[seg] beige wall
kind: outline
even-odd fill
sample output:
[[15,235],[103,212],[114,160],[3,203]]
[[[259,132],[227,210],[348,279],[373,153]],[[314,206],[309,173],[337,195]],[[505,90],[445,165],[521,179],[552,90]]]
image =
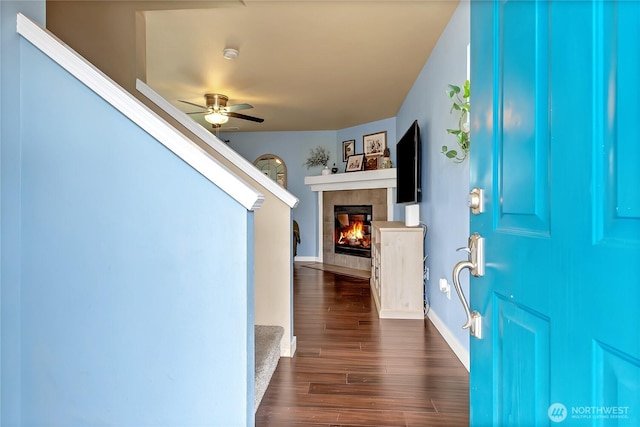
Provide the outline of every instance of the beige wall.
[[160,4],[165,9],[183,9],[196,6],[200,8],[217,3],[191,2],[128,2],[106,1],[47,1],[47,28],[63,41],[149,107],[265,195],[265,200],[262,207],[255,212],[255,263],[254,267],[255,281],[255,324],[280,325],[286,330],[281,343],[282,356],[291,356],[293,339],[292,320],[292,248],[291,241],[292,229],[291,208],[251,178],[244,172],[198,138],[139,93],[135,87],[136,77],[144,78],[144,55],[136,55],[136,49],[144,49],[144,29],[140,28],[144,21],[136,13],[140,7],[147,9],[158,9]]
[[131,93],[135,92],[136,66],[136,9],[133,3],[127,2],[95,1],[50,1],[46,2],[47,28],[54,34]]
[[164,1],[148,0],[137,1],[117,0],[46,0],[46,25],[48,29],[124,88],[135,95],[135,78],[144,80],[144,55],[137,55],[137,52],[144,52],[144,29],[138,25],[143,22],[137,12],[156,10],[195,9],[242,6],[242,2],[238,0],[221,1],[213,0],[209,1],[171,0]]
[[255,324],[270,325],[279,325],[284,327],[285,332],[281,345],[281,356],[292,356],[292,337],[293,333],[292,326],[292,229],[291,208],[273,196],[266,198],[262,207],[255,214],[255,240],[256,244],[255,269]]

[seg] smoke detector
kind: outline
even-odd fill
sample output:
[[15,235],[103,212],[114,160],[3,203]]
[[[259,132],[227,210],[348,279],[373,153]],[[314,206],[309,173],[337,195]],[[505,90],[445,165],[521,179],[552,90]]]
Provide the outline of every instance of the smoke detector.
[[236,59],[239,55],[239,51],[238,49],[230,48],[225,48],[223,51],[223,57],[226,59],[232,60]]

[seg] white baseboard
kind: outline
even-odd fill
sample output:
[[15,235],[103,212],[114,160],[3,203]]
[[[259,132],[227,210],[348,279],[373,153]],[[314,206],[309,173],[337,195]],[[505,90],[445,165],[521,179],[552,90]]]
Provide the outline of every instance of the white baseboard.
[[445,324],[437,315],[433,310],[430,310],[428,314],[428,318],[440,333],[462,364],[463,364],[467,371],[470,371],[470,354],[458,341]]
[[297,339],[294,335],[290,343],[290,347],[288,348],[281,348],[281,357],[292,357],[294,356],[297,349]]
[[319,258],[310,256],[295,256],[294,258],[294,262],[319,262]]

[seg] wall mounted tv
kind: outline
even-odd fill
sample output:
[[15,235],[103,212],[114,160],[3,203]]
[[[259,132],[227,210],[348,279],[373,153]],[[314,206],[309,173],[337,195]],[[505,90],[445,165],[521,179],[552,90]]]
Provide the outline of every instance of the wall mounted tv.
[[421,149],[420,130],[416,119],[396,145],[396,168],[397,176],[396,203],[417,203],[421,201]]

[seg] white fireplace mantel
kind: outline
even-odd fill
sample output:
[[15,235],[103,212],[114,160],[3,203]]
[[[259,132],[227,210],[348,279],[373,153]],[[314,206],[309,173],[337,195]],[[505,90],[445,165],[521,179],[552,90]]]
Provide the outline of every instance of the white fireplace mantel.
[[307,176],[304,180],[305,184],[310,186],[311,190],[318,193],[318,213],[317,217],[318,225],[318,261],[322,263],[323,259],[322,237],[323,235],[323,192],[328,191],[336,191],[366,189],[386,189],[387,199],[387,221],[393,221],[394,201],[394,190],[397,184],[396,177],[396,168],[384,169],[324,175]]
[[362,189],[368,189],[385,188],[390,189],[396,187],[396,168],[384,169],[366,171],[354,172],[324,175],[308,176],[304,179],[305,184],[310,186],[312,191],[332,191]]

